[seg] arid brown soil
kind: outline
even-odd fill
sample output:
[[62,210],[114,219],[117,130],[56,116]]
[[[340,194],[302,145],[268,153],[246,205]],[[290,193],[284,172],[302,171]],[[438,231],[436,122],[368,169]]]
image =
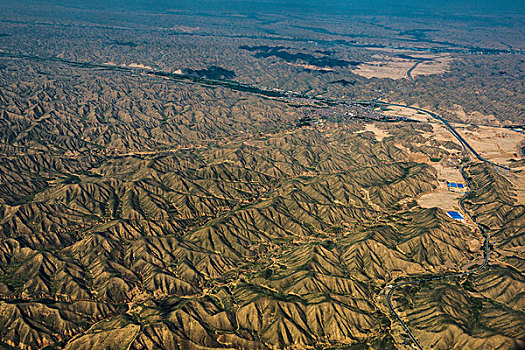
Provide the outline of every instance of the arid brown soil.
[[[385,302],[388,287],[403,281],[476,269],[482,264],[484,236],[471,218],[459,223],[447,216],[446,210],[458,210],[461,193],[449,191],[445,182],[463,182],[462,167],[471,186],[464,207],[490,235],[491,252],[489,266],[471,275],[398,288],[391,303],[425,349],[508,349],[525,339],[524,160],[516,151],[524,136],[503,126],[523,123],[523,75],[518,51],[523,39],[522,22],[495,14],[495,22],[473,18],[436,16],[423,27],[419,17],[303,12],[280,8],[273,12],[214,11],[212,3],[198,10],[133,8],[132,1],[123,8],[88,9],[90,5],[2,2],[0,10],[0,349],[403,349],[415,345]],[[465,157],[458,142],[440,122],[408,108],[353,104],[347,101],[376,99],[417,106],[445,115],[474,148],[493,161],[510,166],[506,171]]]

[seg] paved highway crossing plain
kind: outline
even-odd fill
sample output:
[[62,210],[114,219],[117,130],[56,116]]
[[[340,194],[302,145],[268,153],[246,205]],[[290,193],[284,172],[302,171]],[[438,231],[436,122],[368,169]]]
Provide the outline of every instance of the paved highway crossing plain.
[[378,53],[371,56],[372,60],[365,62],[352,70],[352,73],[368,78],[388,78],[396,80],[399,79],[412,79],[419,75],[423,75],[440,74],[448,71],[452,59],[449,53],[433,54],[415,54],[410,51],[393,49],[387,53],[384,50],[380,51],[376,48],[369,48],[370,51],[377,51]]
[[467,124],[468,125],[455,123],[453,125],[456,129],[475,150],[481,155],[488,160],[507,166],[512,166],[518,160],[523,157],[520,151],[520,144],[525,142],[525,134],[506,128],[491,126]]

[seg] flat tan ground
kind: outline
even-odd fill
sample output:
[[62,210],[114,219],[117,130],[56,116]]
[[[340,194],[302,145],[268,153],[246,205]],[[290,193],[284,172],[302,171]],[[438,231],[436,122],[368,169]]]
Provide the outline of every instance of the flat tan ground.
[[436,207],[447,211],[452,210],[461,211],[458,203],[462,195],[458,193],[451,192],[443,186],[434,192],[426,194],[420,197],[417,201],[419,205],[424,208],[432,208]]
[[365,126],[365,130],[358,131],[355,133],[362,133],[366,131],[370,131],[374,133],[376,138],[378,141],[382,141],[385,137],[391,136],[387,131],[380,129],[373,123],[367,123]]
[[452,182],[457,182],[462,183],[465,181],[464,180],[461,174],[460,170],[455,167],[450,167],[442,165],[444,164],[438,163],[431,163],[431,164],[438,172],[438,179],[441,180]]
[[373,61],[366,62],[355,69],[352,70],[353,73],[367,78],[371,78],[375,77],[380,78],[402,79],[408,77],[407,73],[410,69],[417,61],[413,59],[408,59],[396,57],[392,54],[404,54],[418,58],[430,58],[434,60],[426,61],[418,64],[411,74],[414,77],[421,75],[441,74],[447,70],[452,58],[448,55],[439,55],[417,54],[411,52],[396,50],[391,52],[372,55]]
[[132,63],[128,64],[128,67],[136,68],[153,69],[151,66],[149,66],[137,63]]
[[439,187],[433,192],[425,194],[418,199],[417,201],[420,206],[424,208],[430,208],[437,207],[447,211],[450,210],[455,210],[460,211],[459,200],[463,194],[459,192],[453,192],[448,189],[445,181],[464,183],[460,170],[455,167],[449,167],[445,166],[440,163],[430,163],[438,172]]
[[424,122],[435,123],[435,121],[429,116],[427,114],[419,113],[416,111],[405,107],[393,106],[388,106],[386,110],[382,111],[383,114],[391,116],[400,116],[409,118],[417,120]]
[[470,130],[464,125],[458,125],[454,125],[456,129],[478,153],[487,159],[497,163],[507,165],[511,164],[511,159],[518,159],[522,158],[520,152],[520,144],[525,142],[525,135],[519,133],[508,129],[484,126],[479,126],[474,130]]
[[321,71],[334,71],[334,69],[326,67],[321,67],[313,65],[307,64],[287,63],[290,65],[303,68],[306,69]]
[[413,70],[411,74],[414,78],[419,75],[426,76],[426,75],[439,74],[443,73],[447,71],[450,63],[453,59],[449,56],[441,55],[442,56],[430,55],[420,55],[417,57],[424,57],[433,58],[435,61],[426,61],[421,63]]
[[364,77],[369,79],[374,77],[381,78],[390,78],[395,80],[402,79],[407,77],[407,71],[415,64],[412,61],[395,58],[389,60],[380,60],[367,62],[361,65],[357,68],[352,70],[353,73]]

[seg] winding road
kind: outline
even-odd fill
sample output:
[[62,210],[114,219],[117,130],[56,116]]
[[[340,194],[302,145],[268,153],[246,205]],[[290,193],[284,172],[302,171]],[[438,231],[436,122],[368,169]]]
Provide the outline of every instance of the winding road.
[[0,50],[0,57],[34,60],[39,61],[48,61],[81,68],[110,70],[124,73],[166,77],[173,80],[190,82],[204,85],[221,86],[237,91],[247,92],[273,98],[302,98],[328,104],[351,104],[365,106],[394,106],[407,108],[424,113],[445,125],[447,129],[462,145],[465,156],[468,160],[461,168],[461,173],[470,191],[462,197],[459,202],[462,209],[481,231],[485,239],[484,246],[484,262],[478,267],[468,271],[439,275],[402,282],[392,286],[385,297],[389,309],[418,348],[423,349],[421,345],[397,312],[392,304],[392,297],[395,291],[405,286],[430,281],[440,280],[470,275],[479,271],[488,265],[490,253],[489,235],[486,229],[476,221],[464,206],[464,200],[472,192],[472,187],[464,168],[471,160],[470,152],[479,160],[493,166],[508,170],[510,168],[495,163],[482,157],[473,148],[456,130],[448,121],[438,114],[420,108],[375,100],[371,101],[357,101],[325,98],[321,97],[311,97],[301,93],[276,89],[270,90],[239,83],[231,80],[219,79],[209,79],[205,77],[198,77],[182,74],[176,74],[164,71],[141,68],[121,66],[114,66],[85,62],[80,62],[54,57],[44,57],[21,53],[13,53]]
[[414,69],[420,64],[425,61],[419,60],[417,60],[414,64],[407,72],[407,77],[413,81],[414,81],[414,77],[411,74]]
[[[437,114],[420,108],[408,106],[400,104],[390,103],[379,101],[373,101],[377,105],[402,107],[425,113],[444,124],[446,127],[460,143],[470,151],[477,159],[481,161],[506,170],[511,170],[508,167],[498,164],[486,159],[476,152],[474,148],[464,139],[448,121],[441,116]],[[467,151],[466,156],[470,159]]]
[[477,225],[484,237],[484,261],[480,266],[472,270],[462,272],[438,275],[430,277],[413,280],[396,284],[391,287],[386,296],[386,301],[389,308],[416,346],[421,350],[423,350],[422,346],[396,311],[392,304],[392,296],[396,289],[409,285],[418,284],[422,282],[433,281],[465,276],[475,273],[486,267],[489,261],[490,251],[489,241],[490,237],[485,228],[477,222],[475,218],[468,212],[464,205],[464,201],[472,191],[472,186],[465,172],[465,167],[471,160],[470,155],[467,150],[469,150],[480,160],[492,165],[506,169],[508,168],[494,163],[485,159],[478,154],[444,118],[432,112],[418,108],[397,104],[379,103],[385,105],[400,106],[423,112],[438,120],[443,123],[462,145],[464,154],[469,160],[461,166],[461,174],[470,190],[460,199],[459,203],[462,209],[472,221]]

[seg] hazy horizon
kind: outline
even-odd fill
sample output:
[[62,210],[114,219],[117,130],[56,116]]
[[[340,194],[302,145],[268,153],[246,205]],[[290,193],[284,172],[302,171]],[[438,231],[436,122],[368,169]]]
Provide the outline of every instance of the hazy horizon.
[[55,5],[63,7],[76,7],[96,9],[115,8],[134,10],[150,10],[155,11],[178,10],[197,10],[201,12],[217,11],[232,12],[277,12],[291,8],[295,12],[307,12],[311,11],[333,13],[338,12],[342,14],[346,12],[355,13],[370,12],[384,15],[389,14],[398,16],[407,15],[428,15],[430,11],[435,14],[462,16],[476,15],[512,14],[521,15],[525,10],[525,2],[509,0],[503,1],[478,1],[464,0],[456,1],[440,0],[429,2],[402,0],[377,0],[365,2],[355,0],[351,1],[288,0],[284,1],[270,0],[255,1],[249,0],[231,0],[227,1],[215,0],[198,0],[194,1],[180,0],[161,0],[153,1],[133,0],[129,1],[119,0],[102,1],[98,0],[87,2],[74,0],[66,2],[53,0],[35,1],[31,0],[14,2],[2,0],[0,4],[19,4],[24,3],[38,5]]

